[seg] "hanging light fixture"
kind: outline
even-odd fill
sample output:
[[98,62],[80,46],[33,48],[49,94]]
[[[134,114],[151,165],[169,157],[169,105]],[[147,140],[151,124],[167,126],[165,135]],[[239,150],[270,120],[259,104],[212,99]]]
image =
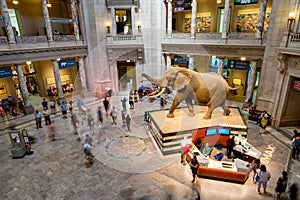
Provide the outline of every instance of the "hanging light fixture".
[[18,0],[13,0],[12,3],[16,5],[19,3]]
[[50,0],[47,0],[47,4],[45,5],[49,8],[52,7],[52,3],[51,5]]
[[220,4],[222,1],[221,0],[217,0],[217,4]]

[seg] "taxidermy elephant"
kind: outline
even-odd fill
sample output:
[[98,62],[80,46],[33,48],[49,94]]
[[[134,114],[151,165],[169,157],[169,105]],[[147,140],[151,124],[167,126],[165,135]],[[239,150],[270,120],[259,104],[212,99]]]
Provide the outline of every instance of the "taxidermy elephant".
[[240,86],[235,88],[231,88],[223,77],[215,73],[200,73],[184,68],[174,65],[166,70],[162,77],[157,79],[150,76],[144,73],[142,75],[149,80],[152,84],[160,87],[161,91],[157,94],[155,96],[161,95],[166,87],[169,86],[173,87],[177,92],[172,104],[169,110],[168,118],[174,118],[174,111],[181,101],[185,100],[189,111],[189,116],[195,116],[194,112],[193,101],[196,103],[201,104],[208,106],[208,110],[203,119],[210,119],[212,114],[213,110],[218,107],[222,107],[226,115],[230,115],[230,109],[226,105],[226,98],[230,90],[237,90]]

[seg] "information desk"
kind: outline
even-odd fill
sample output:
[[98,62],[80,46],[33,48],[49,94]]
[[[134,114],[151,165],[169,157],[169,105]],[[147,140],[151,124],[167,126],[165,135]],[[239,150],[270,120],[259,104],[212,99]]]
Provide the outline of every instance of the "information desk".
[[[186,158],[188,162],[192,159],[193,154],[197,154],[197,159],[199,163],[199,167],[197,175],[200,177],[204,177],[217,179],[235,182],[242,183],[244,183],[247,179],[251,170],[251,166],[249,162],[239,159],[228,159],[224,154],[224,158],[220,161],[215,160],[205,156],[192,144],[191,151],[190,151],[186,154]],[[182,140],[181,145],[186,146],[188,144],[190,144],[191,140],[187,139],[186,140]]]

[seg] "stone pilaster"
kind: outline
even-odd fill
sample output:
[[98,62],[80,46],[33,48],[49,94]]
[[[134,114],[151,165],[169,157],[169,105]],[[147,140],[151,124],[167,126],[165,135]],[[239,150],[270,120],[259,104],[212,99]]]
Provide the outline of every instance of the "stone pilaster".
[[218,74],[222,76],[223,78],[224,66],[224,58],[219,58],[218,70]]
[[171,58],[170,54],[166,54],[167,64],[167,68],[171,67]]
[[60,77],[59,66],[57,60],[52,60],[53,68],[53,69],[55,80],[57,90],[58,98],[58,102],[60,103],[64,100],[64,96],[62,88],[61,78]]
[[131,8],[131,17],[132,31],[132,32],[135,36],[137,33],[136,18],[135,6],[134,6],[132,7]]
[[168,37],[171,38],[172,32],[172,0],[167,0],[167,1],[168,17],[167,15],[168,19],[167,30],[167,33]]
[[188,69],[193,70],[193,72],[195,68],[194,61],[194,56],[190,55],[189,58],[189,62]]
[[226,39],[227,37],[228,30],[229,26],[230,12],[230,0],[226,0],[225,2],[224,17],[224,21],[222,29],[222,39]]
[[1,0],[2,14],[5,25],[6,33],[7,31],[8,43],[11,44],[15,44],[16,42],[15,36],[13,30],[9,14],[7,5],[6,0]]
[[111,33],[112,35],[116,35],[117,31],[116,28],[117,30],[116,25],[116,21],[115,8],[113,7],[111,7]]
[[79,59],[79,71],[81,84],[82,90],[83,95],[85,95],[86,91],[87,93],[87,88],[86,77],[85,68],[83,59],[85,58],[82,57],[77,58]]
[[256,29],[255,38],[260,39],[262,38],[262,34],[264,29],[264,25],[266,10],[267,4],[267,0],[261,0],[259,16],[258,15],[258,20]]
[[46,0],[42,0],[42,6],[45,22],[46,30],[47,34],[47,38],[49,42],[53,41],[52,27],[51,26],[49,14],[47,6],[47,4]]
[[80,39],[79,29],[78,20],[76,8],[76,0],[71,0],[71,5],[72,17],[74,30],[75,38],[76,41],[79,41]]
[[247,87],[247,90],[245,102],[252,102],[252,100],[255,84],[256,80],[256,76],[257,62],[256,60],[253,60],[251,63],[250,76],[250,80]]
[[193,0],[192,3],[192,12],[191,27],[191,38],[195,38],[196,28],[196,23],[197,7],[197,0]]
[[22,64],[15,64],[16,66],[17,73],[19,85],[23,100],[25,112],[25,114],[30,114],[34,113],[34,109],[31,103],[28,90],[27,87],[23,72],[22,68]]

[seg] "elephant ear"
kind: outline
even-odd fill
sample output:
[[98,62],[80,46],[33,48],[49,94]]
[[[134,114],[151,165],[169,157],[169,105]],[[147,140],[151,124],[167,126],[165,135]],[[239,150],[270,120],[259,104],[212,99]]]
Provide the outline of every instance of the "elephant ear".
[[175,80],[174,84],[174,88],[175,90],[179,90],[183,88],[188,84],[190,83],[192,76],[188,69],[183,68],[179,68],[178,70],[178,74]]

